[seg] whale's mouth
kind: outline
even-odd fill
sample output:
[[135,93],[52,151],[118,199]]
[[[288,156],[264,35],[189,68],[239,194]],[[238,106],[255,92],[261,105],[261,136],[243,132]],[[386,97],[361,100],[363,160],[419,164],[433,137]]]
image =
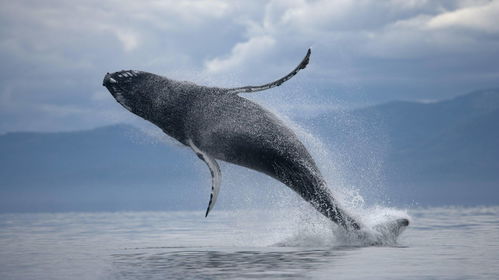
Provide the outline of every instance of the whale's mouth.
[[103,86],[106,86],[119,83],[122,84],[127,83],[131,83],[139,77],[140,77],[142,73],[141,71],[131,70],[124,70],[112,73],[107,73],[104,78],[103,82]]
[[118,72],[112,73],[107,73],[103,80],[103,86],[107,88],[112,95],[117,101],[119,103],[127,109],[127,110],[132,111],[131,107],[127,103],[127,99],[125,98],[126,88],[130,86],[139,75],[140,73],[139,71],[131,70],[126,70],[128,71],[123,70]]

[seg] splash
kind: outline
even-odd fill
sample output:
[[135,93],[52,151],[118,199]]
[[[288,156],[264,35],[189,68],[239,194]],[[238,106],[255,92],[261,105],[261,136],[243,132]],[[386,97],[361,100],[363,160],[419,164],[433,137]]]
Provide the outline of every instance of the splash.
[[344,123],[350,123],[355,125],[351,130],[358,129],[357,142],[353,144],[357,153],[361,153],[369,161],[369,165],[363,170],[363,174],[346,174],[350,172],[357,172],[347,169],[352,163],[343,161],[348,161],[348,153],[353,150],[333,151],[318,137],[290,119],[285,113],[275,110],[275,106],[263,106],[281,118],[298,136],[303,142],[317,163],[335,197],[342,207],[346,210],[363,225],[362,230],[357,232],[348,232],[334,224],[306,204],[293,202],[294,211],[289,211],[279,219],[285,219],[293,230],[281,232],[280,239],[270,246],[299,247],[374,246],[397,246],[398,237],[405,229],[407,220],[410,224],[411,219],[406,210],[397,209],[384,206],[382,202],[376,205],[368,205],[369,198],[365,199],[361,193],[361,189],[349,183],[348,177],[356,176],[362,178],[358,181],[372,188],[371,192],[378,192],[377,196],[385,197],[382,193],[382,169],[383,163],[379,154],[371,152],[370,148],[384,146],[378,142],[381,137],[369,137],[359,124],[358,120],[344,118],[354,118],[347,114],[339,116]]
[[[288,224],[290,230],[286,231],[281,231],[281,239],[269,245],[271,246],[286,247],[315,247],[319,248],[330,247],[342,247],[379,246],[399,246],[397,240],[401,233],[405,230],[406,226],[403,226],[398,222],[403,219],[411,220],[406,211],[379,206],[361,208],[356,210],[356,216],[363,226],[360,231],[348,232],[325,218],[313,213],[313,208],[303,214],[298,214],[299,218]],[[291,217],[287,216],[288,222]]]

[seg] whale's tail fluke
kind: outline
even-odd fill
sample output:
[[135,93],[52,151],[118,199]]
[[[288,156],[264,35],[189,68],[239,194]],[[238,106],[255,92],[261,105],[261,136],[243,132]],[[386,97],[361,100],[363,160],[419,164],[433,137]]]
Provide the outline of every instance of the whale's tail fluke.
[[258,86],[248,86],[236,88],[232,88],[227,90],[228,93],[236,94],[246,92],[254,92],[266,90],[275,87],[279,86],[283,83],[290,79],[298,73],[301,69],[305,69],[309,62],[311,53],[311,49],[309,48],[307,52],[305,57],[303,59],[295,69],[285,76],[273,82]]

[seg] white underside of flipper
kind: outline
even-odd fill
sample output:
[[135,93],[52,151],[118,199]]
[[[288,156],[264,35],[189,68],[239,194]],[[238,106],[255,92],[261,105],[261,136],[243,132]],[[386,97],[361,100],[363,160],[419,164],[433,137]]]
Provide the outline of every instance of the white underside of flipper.
[[221,180],[221,173],[220,168],[216,160],[206,153],[202,151],[193,143],[191,139],[188,140],[189,145],[199,158],[205,162],[209,167],[212,178],[212,186],[209,203],[206,211],[205,218],[214,206],[216,202],[220,190]]

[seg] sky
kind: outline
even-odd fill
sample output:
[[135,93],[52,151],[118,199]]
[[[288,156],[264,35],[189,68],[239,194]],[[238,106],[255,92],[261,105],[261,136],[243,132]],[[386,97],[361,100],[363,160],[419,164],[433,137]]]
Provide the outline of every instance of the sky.
[[226,0],[97,0],[18,0],[14,1],[0,0],[0,133],[15,131],[63,131],[84,129],[121,122],[136,122],[137,118],[118,105],[102,85],[103,74],[124,69],[134,69],[156,73],[173,79],[193,81],[200,84],[233,87],[265,83],[283,76],[296,66],[311,46],[312,50],[310,66],[280,88],[247,97],[286,112],[292,119],[330,110],[342,110],[395,100],[409,100],[427,102],[449,98],[475,90],[499,87],[499,1],[443,0],[366,0],[352,1],[256,0],[248,1]]

